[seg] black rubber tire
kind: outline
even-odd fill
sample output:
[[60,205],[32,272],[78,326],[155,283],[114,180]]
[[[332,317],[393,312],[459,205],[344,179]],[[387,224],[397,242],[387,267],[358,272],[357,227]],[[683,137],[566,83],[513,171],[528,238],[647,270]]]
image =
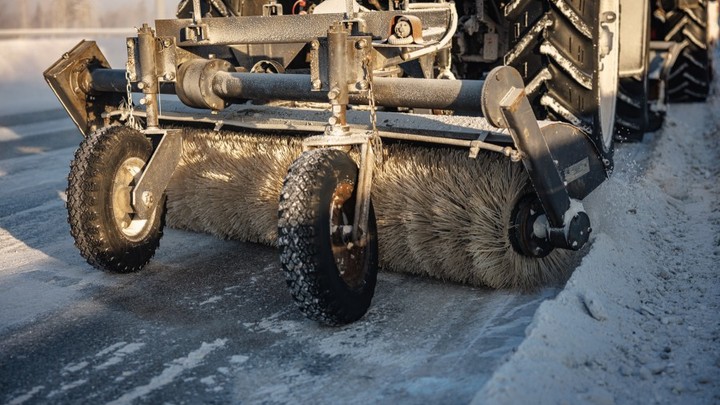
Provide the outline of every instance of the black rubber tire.
[[608,164],[612,163],[612,144],[605,147],[600,122],[600,95],[598,69],[600,48],[595,40],[599,34],[599,1],[571,0],[519,0],[505,5],[504,13],[509,33],[510,49],[503,62],[518,69],[530,91],[528,95],[538,119],[550,119],[570,122],[589,134]]
[[151,218],[136,237],[125,235],[114,217],[113,183],[120,169],[127,160],[135,157],[147,163],[152,153],[152,145],[149,139],[139,131],[123,126],[113,126],[104,128],[92,134],[81,143],[72,162],[68,179],[67,198],[68,220],[75,244],[89,264],[101,270],[117,273],[126,273],[138,271],[144,267],[154,255],[162,235],[165,222],[165,198],[163,197]]
[[[704,102],[708,96],[712,79],[712,58],[709,47],[707,1],[700,1],[697,8],[679,8],[666,13],[658,12],[653,13],[652,27],[655,39],[679,43],[686,42],[687,46],[680,54],[670,73],[666,87],[666,93],[669,102]],[[660,17],[664,14],[664,18]]]
[[278,243],[280,250],[280,259],[290,291],[301,312],[311,319],[326,325],[341,325],[357,321],[367,312],[374,294],[378,268],[378,251],[375,218],[371,207],[368,241],[364,249],[360,249],[361,265],[356,270],[361,272],[356,285],[352,286],[343,279],[337,265],[331,240],[331,206],[333,197],[340,184],[352,185],[352,197],[344,203],[343,209],[352,221],[355,202],[355,189],[358,173],[357,167],[347,154],[334,149],[317,149],[303,153],[290,167],[284,181],[279,204]]
[[615,136],[615,141],[628,143],[639,142],[643,140],[644,134],[649,128],[649,119],[648,90],[647,76],[644,74],[642,78],[634,77],[621,78],[619,83],[616,115]]

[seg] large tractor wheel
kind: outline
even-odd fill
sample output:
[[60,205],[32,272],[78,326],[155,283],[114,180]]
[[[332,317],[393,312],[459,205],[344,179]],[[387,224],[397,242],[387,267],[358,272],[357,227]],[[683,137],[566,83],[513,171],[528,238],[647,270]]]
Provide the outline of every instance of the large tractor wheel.
[[641,77],[629,77],[620,79],[618,90],[617,113],[615,132],[615,140],[621,142],[638,142],[642,141],[645,132],[650,129],[650,110],[648,102],[648,79],[646,74]]
[[355,201],[358,168],[346,153],[331,149],[317,149],[303,153],[290,167],[282,188],[279,206],[278,241],[281,262],[291,294],[302,312],[309,318],[327,325],[343,325],[358,320],[367,312],[374,294],[378,268],[378,253],[375,218],[371,207],[365,246],[351,243],[350,237],[354,219]]
[[659,9],[654,10],[652,23],[653,37],[659,40],[680,43],[685,45],[671,71],[669,76],[666,91],[669,102],[688,102],[705,101],[709,92],[712,75],[712,57],[709,49],[707,0],[703,0],[696,7],[684,7],[665,12]]
[[523,76],[530,100],[538,117],[566,121],[581,128],[590,135],[605,159],[611,165],[618,78],[618,37],[617,32],[618,4],[616,0],[589,1],[581,0],[521,0],[508,3],[503,10],[510,32],[510,50],[505,57],[505,64],[517,68]]
[[139,271],[149,262],[159,245],[159,241],[163,233],[165,210],[164,196],[159,202],[153,213],[146,219],[137,218],[131,205],[131,193],[152,153],[152,145],[145,135],[135,129],[119,126],[105,128],[91,135],[82,142],[71,164],[67,194],[68,219],[72,236],[81,254],[90,264],[99,269],[111,272],[124,273]]

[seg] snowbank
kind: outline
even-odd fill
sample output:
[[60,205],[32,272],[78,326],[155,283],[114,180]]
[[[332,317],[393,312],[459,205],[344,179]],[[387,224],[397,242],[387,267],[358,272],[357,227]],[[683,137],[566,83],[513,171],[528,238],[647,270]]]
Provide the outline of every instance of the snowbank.
[[720,118],[713,115],[720,105],[720,97],[716,94],[705,104],[673,105],[663,129],[640,145],[621,145],[616,153],[616,174],[585,202],[596,230],[592,248],[557,298],[541,304],[526,332],[527,338],[477,395],[474,402],[507,404],[528,403],[720,403],[720,287],[717,261],[720,256],[720,185],[717,181],[720,170]]

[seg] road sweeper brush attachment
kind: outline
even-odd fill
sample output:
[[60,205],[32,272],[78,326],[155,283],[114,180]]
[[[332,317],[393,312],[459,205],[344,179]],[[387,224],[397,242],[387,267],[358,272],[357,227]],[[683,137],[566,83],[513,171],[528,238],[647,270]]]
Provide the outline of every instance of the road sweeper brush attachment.
[[[533,194],[523,167],[496,153],[483,152],[477,159],[470,159],[466,150],[415,146],[404,144],[389,144],[384,147],[383,162],[374,179],[372,197],[377,219],[378,250],[382,269],[411,273],[480,286],[503,288],[528,289],[564,280],[570,270],[570,251],[558,249],[541,258],[529,257],[515,250],[509,237],[513,213],[519,199]],[[185,133],[182,159],[168,188],[168,224],[179,228],[214,234],[218,237],[277,245],[278,198],[287,169],[302,152],[301,138],[196,129]]]
[[[252,37],[272,31],[277,17],[235,17],[217,21],[183,20],[158,21],[158,32],[145,25],[128,42],[128,69],[112,70],[93,42],[82,42],[46,71],[46,79],[85,136],[72,163],[68,191],[69,222],[76,244],[89,263],[105,271],[124,272],[140,270],[151,258],[160,241],[167,209],[169,222],[175,226],[279,246],[282,266],[292,295],[305,315],[326,324],[342,324],[359,319],[369,308],[379,267],[494,287],[529,288],[565,277],[568,251],[578,250],[588,242],[591,225],[580,201],[605,180],[609,163],[598,152],[598,145],[574,125],[536,120],[521,77],[512,67],[495,67],[483,81],[397,78],[387,74],[402,64],[441,54],[448,45],[458,18],[447,3],[432,3],[401,11],[296,16],[286,24],[304,24],[310,31],[294,30],[275,43],[303,44],[310,68],[303,73],[282,73],[283,65],[264,60],[258,64],[278,74],[250,73],[219,56],[229,49],[249,51],[243,44],[265,44],[269,40]],[[468,111],[475,117],[421,115],[376,111],[381,107]],[[270,99],[299,103],[324,103],[325,109],[284,108],[260,103]],[[228,39],[218,26],[253,27]],[[174,94],[182,101],[161,103],[161,93]],[[132,92],[142,92],[141,107],[133,107]],[[264,47],[264,58],[279,49]]]

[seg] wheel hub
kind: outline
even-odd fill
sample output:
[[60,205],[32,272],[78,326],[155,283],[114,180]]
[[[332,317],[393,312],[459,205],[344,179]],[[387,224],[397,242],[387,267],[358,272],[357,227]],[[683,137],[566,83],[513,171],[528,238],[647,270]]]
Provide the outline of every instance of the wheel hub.
[[112,205],[112,213],[115,224],[124,236],[133,241],[138,241],[144,239],[149,229],[150,220],[137,218],[132,207],[131,195],[134,187],[141,175],[145,162],[141,159],[136,157],[132,157],[127,159],[121,164],[116,173],[113,180],[111,193]]
[[354,185],[349,183],[340,183],[336,188],[332,196],[330,210],[331,242],[332,250],[335,262],[342,279],[350,288],[359,288],[364,284],[366,270],[364,266],[365,262],[366,248],[352,242],[353,216],[356,201],[353,197]]
[[553,247],[548,238],[538,237],[534,229],[537,222],[541,220],[545,213],[539,200],[535,194],[528,194],[521,198],[516,205],[511,216],[509,231],[509,239],[515,251],[525,256],[535,258],[541,258],[545,257],[552,252]]

